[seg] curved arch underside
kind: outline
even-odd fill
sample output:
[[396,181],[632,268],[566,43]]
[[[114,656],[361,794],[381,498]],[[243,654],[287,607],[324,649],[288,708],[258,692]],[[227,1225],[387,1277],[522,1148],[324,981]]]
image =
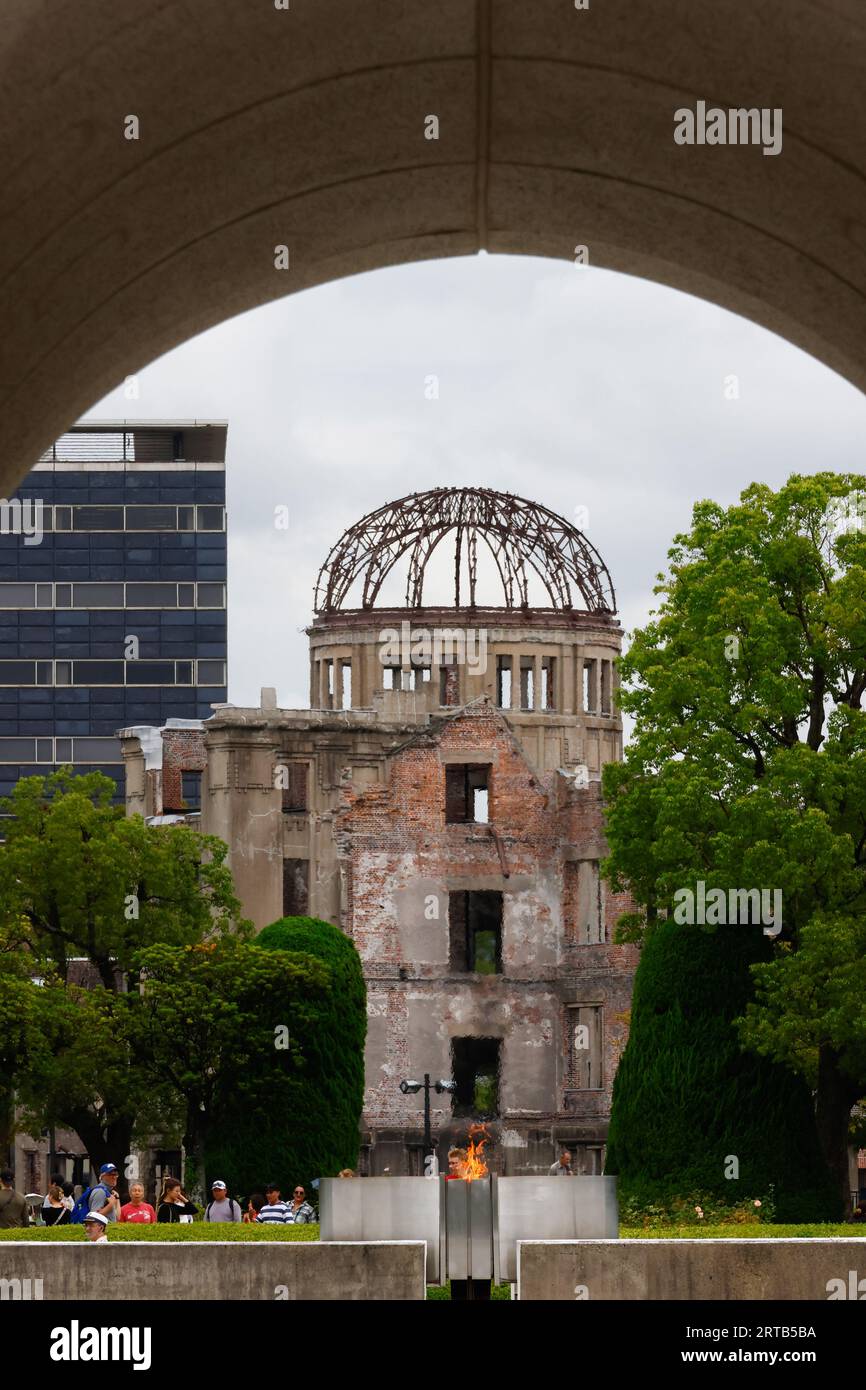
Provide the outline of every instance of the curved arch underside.
[[[585,244],[590,262],[654,279],[725,305],[788,338],[864,388],[866,376],[866,17],[861,0],[606,0],[583,10],[558,0],[291,0],[287,11],[266,0],[75,0],[4,0],[0,58],[0,485],[9,491],[53,439],[97,399],[160,354],[233,314],[335,277],[401,262],[487,250],[571,258]],[[702,100],[719,107],[783,109],[783,149],[773,157],[754,146],[676,145],[674,111]],[[289,269],[275,269],[275,246],[289,247]],[[123,137],[128,115],[139,118],[139,139]],[[431,114],[439,120],[439,139],[424,138]]]

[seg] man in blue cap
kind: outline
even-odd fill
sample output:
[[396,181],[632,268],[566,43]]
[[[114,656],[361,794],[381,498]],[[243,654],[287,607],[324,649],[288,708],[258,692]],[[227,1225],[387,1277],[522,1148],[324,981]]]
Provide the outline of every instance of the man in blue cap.
[[101,1166],[99,1173],[99,1181],[92,1190],[89,1201],[89,1212],[104,1217],[106,1222],[117,1221],[120,1210],[120,1196],[115,1190],[119,1175],[117,1167],[111,1163],[106,1163]]

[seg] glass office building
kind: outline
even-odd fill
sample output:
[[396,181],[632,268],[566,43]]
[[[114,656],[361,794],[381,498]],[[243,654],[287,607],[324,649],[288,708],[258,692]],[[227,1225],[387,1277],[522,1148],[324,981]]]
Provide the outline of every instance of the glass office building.
[[225,474],[226,423],[99,423],[76,425],[48,450],[12,499],[0,500],[0,795],[8,795],[17,779],[72,764],[78,772],[96,768],[113,777],[123,795],[123,770],[117,731],[135,724],[163,726],[167,719],[206,719],[227,694]]

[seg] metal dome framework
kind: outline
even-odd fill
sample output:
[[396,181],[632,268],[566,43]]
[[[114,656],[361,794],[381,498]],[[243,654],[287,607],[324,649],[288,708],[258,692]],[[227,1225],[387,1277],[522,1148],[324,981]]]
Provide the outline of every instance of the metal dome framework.
[[[479,538],[486,544],[496,564],[508,608],[529,608],[529,585],[532,571],[540,579],[555,610],[570,611],[579,606],[590,612],[615,614],[616,600],[610,575],[599,554],[580,531],[546,508],[517,496],[481,488],[441,488],[409,495],[367,514],[344,533],[328,556],[319,573],[313,598],[316,614],[340,612],[353,585],[363,575],[362,611],[374,608],[383,583],[402,557],[409,554],[405,607],[421,609],[427,563],[444,538],[454,531],[454,607],[475,608]],[[468,595],[460,592],[464,555],[468,577]]]

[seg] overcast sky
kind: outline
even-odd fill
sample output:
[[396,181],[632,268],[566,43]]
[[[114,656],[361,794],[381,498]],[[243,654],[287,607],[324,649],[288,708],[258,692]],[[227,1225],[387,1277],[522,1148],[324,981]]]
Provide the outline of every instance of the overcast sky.
[[[834,373],[768,331],[688,295],[616,273],[541,259],[481,256],[381,270],[297,294],[226,322],[158,360],[139,374],[140,400],[130,402],[119,389],[94,406],[86,418],[228,419],[229,700],[257,704],[261,685],[275,686],[283,708],[308,706],[307,638],[316,573],[332,545],[351,522],[392,499],[434,486],[480,485],[521,494],[582,525],[611,572],[625,629],[642,624],[651,605],[653,583],[674,533],[688,525],[693,500],[709,496],[727,505],[754,479],[777,486],[792,472],[861,470],[866,427],[866,397]],[[274,526],[275,507],[289,506],[289,529]],[[726,399],[725,383],[734,374],[740,398]],[[501,595],[480,593],[478,599],[501,603]]]

